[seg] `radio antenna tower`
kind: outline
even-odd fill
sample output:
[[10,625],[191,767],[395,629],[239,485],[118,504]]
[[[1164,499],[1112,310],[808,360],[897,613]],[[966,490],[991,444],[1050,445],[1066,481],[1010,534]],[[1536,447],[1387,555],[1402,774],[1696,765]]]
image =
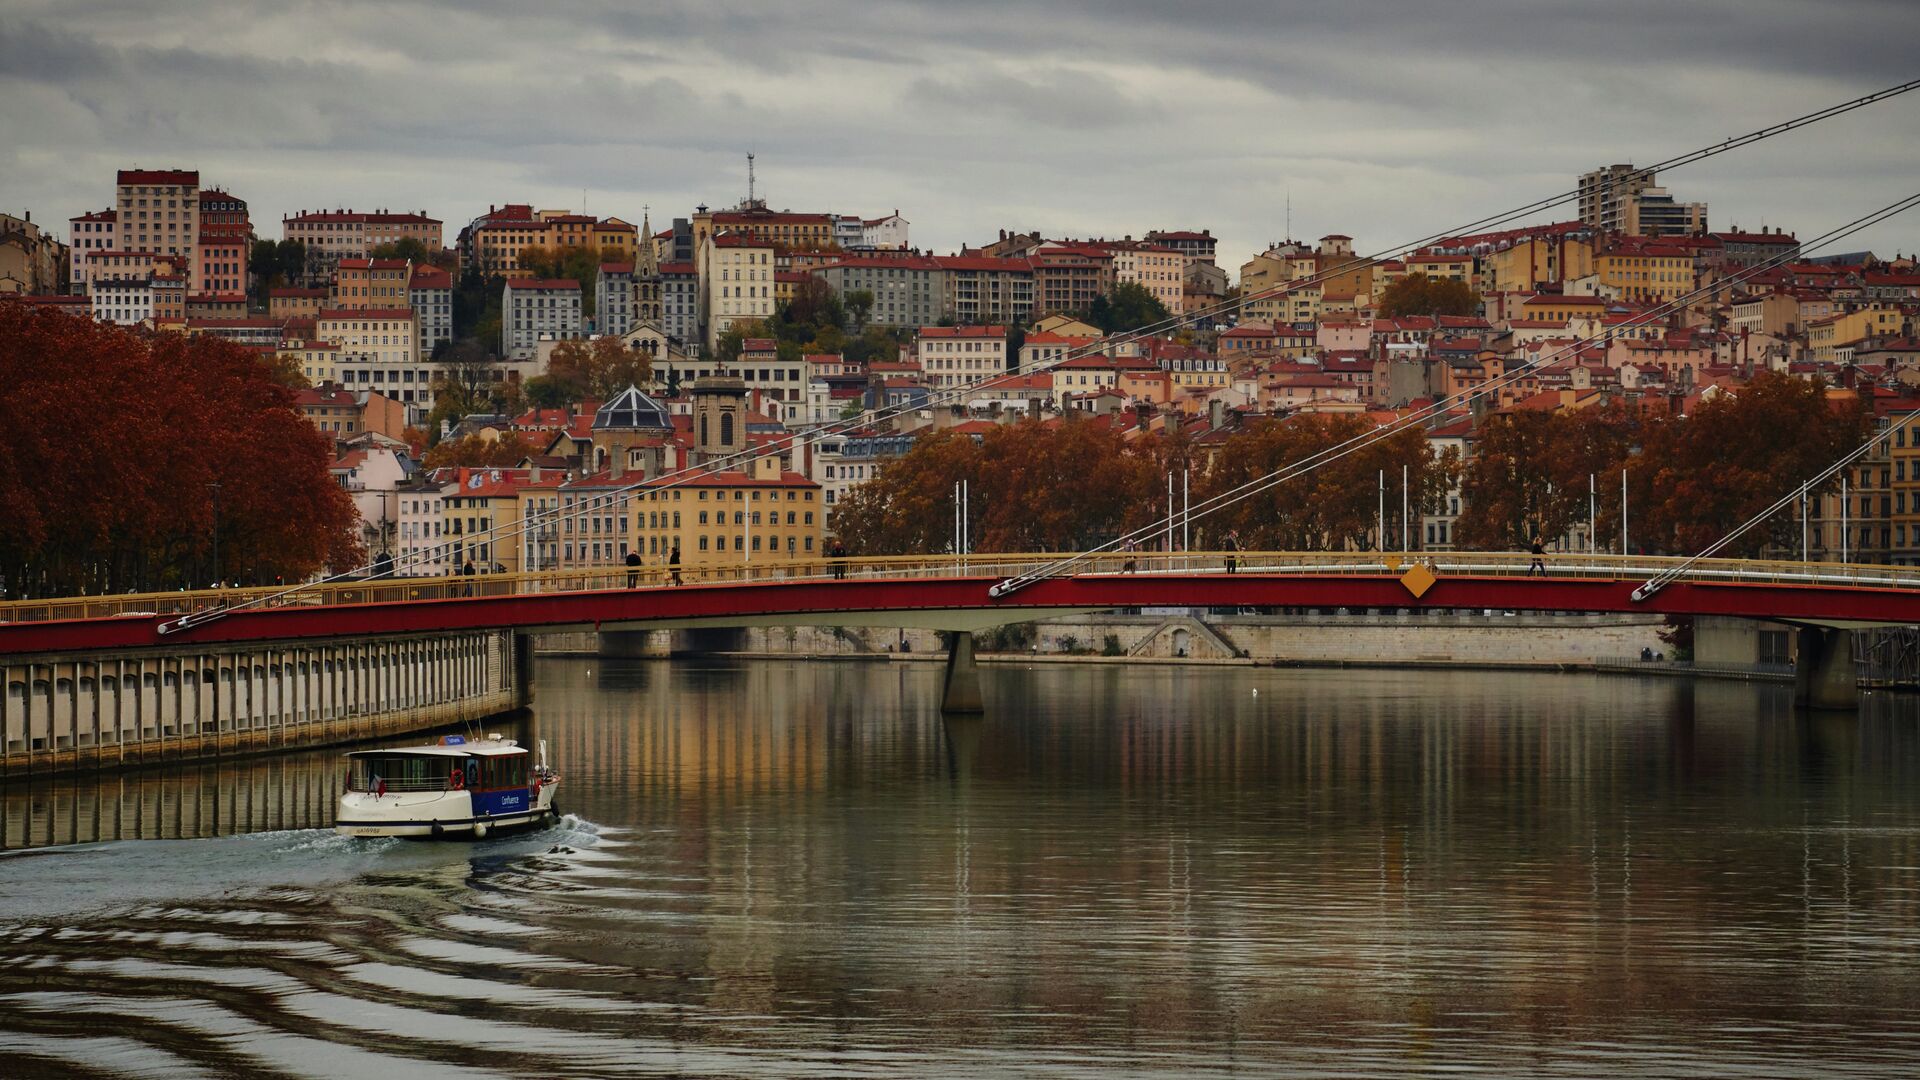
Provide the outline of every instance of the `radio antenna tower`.
[[756,187],[755,176],[755,154],[750,152],[746,155],[748,172],[748,185],[747,206],[750,208],[756,205],[755,200]]

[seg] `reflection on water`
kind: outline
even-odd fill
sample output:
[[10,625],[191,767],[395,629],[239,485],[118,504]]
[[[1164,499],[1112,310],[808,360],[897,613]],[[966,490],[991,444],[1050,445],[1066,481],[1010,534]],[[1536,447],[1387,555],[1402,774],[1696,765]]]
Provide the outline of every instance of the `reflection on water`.
[[1459,1066],[1500,1073],[1901,1075],[1920,1065],[1920,723],[1913,700],[1875,696],[1857,717],[1797,718],[1779,687],[1523,674],[1338,672],[1048,665],[988,668],[986,717],[941,722],[938,667],[923,664],[554,662],[540,665],[535,721],[564,774],[562,827],[481,845],[350,841],[323,832],[341,776],[337,752],[0,790],[0,837],[19,853],[0,856],[0,1059],[24,1068],[161,1075],[589,1075],[1412,1074]]

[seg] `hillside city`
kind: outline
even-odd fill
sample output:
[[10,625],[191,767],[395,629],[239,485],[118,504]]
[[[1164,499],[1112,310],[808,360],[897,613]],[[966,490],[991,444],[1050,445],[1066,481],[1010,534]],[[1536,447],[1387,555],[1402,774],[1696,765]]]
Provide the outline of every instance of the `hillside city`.
[[[1365,430],[1419,420],[1411,475],[1392,457],[1345,476],[1354,523],[1257,534],[1248,540],[1444,552],[1468,544],[1565,550],[1666,549],[1696,534],[1667,522],[1661,543],[1624,538],[1622,470],[1656,458],[1644,425],[1736,408],[1756,386],[1796,383],[1826,412],[1884,431],[1920,408],[1920,269],[1910,257],[1802,250],[1792,231],[1710,228],[1707,203],[1682,201],[1632,165],[1610,165],[1579,177],[1578,218],[1454,237],[1378,262],[1351,236],[1277,240],[1237,267],[1219,266],[1212,229],[1152,228],[1110,239],[1008,229],[944,255],[915,247],[906,215],[777,210],[751,195],[725,210],[701,205],[662,224],[505,202],[456,227],[421,210],[311,209],[283,217],[277,240],[261,237],[241,195],[205,185],[194,169],[121,169],[102,209],[70,219],[64,240],[30,215],[0,217],[0,307],[59,312],[140,335],[224,340],[262,361],[333,448],[329,477],[351,497],[361,555],[405,574],[507,573],[679,562],[690,568],[756,559],[823,557],[832,547],[934,549],[962,541],[938,512],[907,537],[863,494],[894,461],[961,439],[972,453],[1029,419],[1050,430],[1081,423],[1121,454],[1141,452],[1120,510],[1059,535],[1001,530],[1001,545],[1096,543],[1163,513],[1175,470],[1197,490],[1262,420],[1303,425],[1320,443],[1270,440],[1267,469]],[[1811,494],[1803,544],[1810,559],[1920,562],[1920,440],[1897,430],[1833,485]],[[1490,526],[1491,454],[1553,456],[1604,429],[1613,446],[1543,478]],[[1798,557],[1799,523],[1776,530],[1765,551]],[[1067,485],[1102,486],[1108,463],[1087,460]],[[1165,544],[1218,542],[1225,528],[1166,539]],[[1514,439],[1524,429],[1550,441],[1528,451]]]

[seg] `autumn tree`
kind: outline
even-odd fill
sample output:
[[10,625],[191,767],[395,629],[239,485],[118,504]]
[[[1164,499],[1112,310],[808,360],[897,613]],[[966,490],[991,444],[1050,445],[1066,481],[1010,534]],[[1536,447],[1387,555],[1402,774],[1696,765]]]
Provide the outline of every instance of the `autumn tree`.
[[1086,312],[1088,321],[1108,334],[1128,332],[1165,321],[1170,314],[1166,306],[1143,285],[1136,282],[1125,282],[1117,285],[1105,295],[1095,298]]
[[597,246],[566,246],[550,247],[531,245],[520,249],[517,256],[518,264],[523,272],[537,278],[573,280],[580,285],[582,293],[582,314],[589,317],[593,315],[599,269],[603,263],[617,259],[618,251]]
[[843,298],[843,304],[852,321],[853,328],[856,332],[864,329],[870,316],[875,303],[875,295],[869,290],[857,289],[846,292]]
[[372,257],[387,259],[406,259],[416,266],[431,265],[451,270],[457,262],[452,252],[442,249],[430,248],[416,237],[403,237],[397,240],[377,245],[371,252]]
[[969,485],[970,531],[975,551],[1070,551],[1095,546],[1157,519],[1162,504],[1155,496],[1162,475],[1153,454],[1129,445],[1111,421],[1071,415],[1054,422],[1026,420],[993,428],[977,444],[969,437],[942,431],[925,434],[908,453],[884,466],[877,477],[850,490],[832,514],[833,529],[851,551],[874,554],[936,553],[951,549],[955,483],[964,479]]
[[1418,272],[1408,274],[1394,281],[1382,293],[1377,306],[1380,316],[1392,318],[1414,315],[1433,316],[1439,315],[1468,316],[1479,313],[1481,298],[1475,291],[1463,282],[1446,279],[1435,279]]
[[[558,343],[551,354],[546,376],[564,395],[567,402],[572,403],[590,399],[605,400],[630,386],[647,387],[652,375],[652,358],[642,350],[627,347],[619,338],[611,335],[602,335],[589,340],[573,339]],[[549,391],[543,387],[542,397],[551,397]]]
[[[1196,522],[1195,547],[1219,547],[1228,530],[1238,530],[1241,546],[1252,549],[1330,551],[1398,547],[1401,517],[1398,493],[1403,466],[1408,477],[1409,509],[1414,518],[1441,509],[1458,465],[1451,454],[1436,454],[1427,443],[1424,430],[1413,425],[1383,437],[1370,418],[1346,414],[1303,414],[1256,424],[1226,441],[1216,464],[1195,490],[1195,502],[1252,490]],[[1387,538],[1378,538],[1379,478],[1383,470],[1393,495],[1387,499]],[[1268,479],[1307,462],[1324,459],[1326,463],[1276,484]]]
[[488,467],[501,468],[515,466],[528,457],[540,454],[544,448],[532,434],[523,432],[506,432],[491,440],[477,434],[443,441],[426,451],[421,465],[429,469],[448,467]]
[[[1614,405],[1555,413],[1541,410],[1518,410],[1494,414],[1483,420],[1476,438],[1476,452],[1462,474],[1463,510],[1455,525],[1456,542],[1463,547],[1510,551],[1524,550],[1537,540],[1547,545],[1565,539],[1575,526],[1588,520],[1590,511],[1590,477],[1617,477],[1638,435],[1635,423],[1624,409]],[[1601,500],[1595,534],[1611,535],[1619,520],[1616,500]]]
[[[10,591],[46,595],[171,588],[219,579],[255,583],[301,580],[324,568],[351,569],[362,561],[355,506],[329,473],[334,447],[293,405],[293,393],[246,349],[211,336],[143,335],[57,312],[0,304],[0,571]],[[76,404],[85,405],[88,425],[78,435],[71,420]],[[216,522],[216,484],[219,566],[211,560]]]
[[[1861,397],[1833,397],[1824,383],[1763,371],[1745,386],[1708,395],[1689,415],[1662,418],[1648,426],[1641,453],[1628,466],[1634,548],[1665,554],[1693,554],[1732,531],[1854,449],[1866,438],[1870,419]],[[1797,546],[1798,517],[1783,512],[1723,550],[1726,557],[1752,557],[1768,546]]]

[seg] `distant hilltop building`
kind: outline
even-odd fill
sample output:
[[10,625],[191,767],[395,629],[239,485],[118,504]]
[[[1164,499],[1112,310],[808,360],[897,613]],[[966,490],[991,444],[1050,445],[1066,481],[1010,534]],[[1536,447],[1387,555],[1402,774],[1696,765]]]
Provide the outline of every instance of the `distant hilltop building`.
[[1708,228],[1708,208],[1706,203],[1680,203],[1665,189],[1654,184],[1655,174],[1650,170],[1638,170],[1631,164],[1614,164],[1583,174],[1579,179],[1580,220],[1603,230],[1648,236],[1682,236],[1703,234]]

